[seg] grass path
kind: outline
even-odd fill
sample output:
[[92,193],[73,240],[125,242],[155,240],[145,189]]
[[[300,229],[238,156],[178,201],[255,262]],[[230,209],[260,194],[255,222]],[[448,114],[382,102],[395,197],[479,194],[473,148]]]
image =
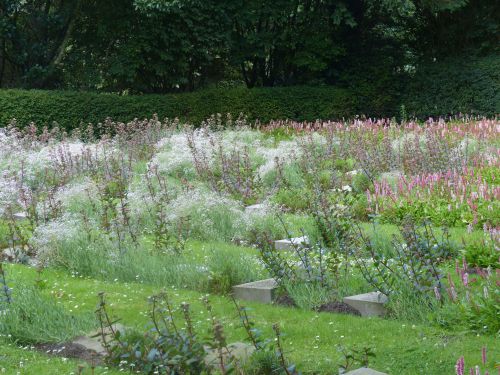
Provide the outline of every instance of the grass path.
[[[488,349],[488,366],[493,369],[495,360],[500,361],[500,343],[498,338],[445,331],[432,327],[375,318],[365,318],[325,313],[318,313],[280,307],[249,303],[256,323],[268,337],[272,337],[271,323],[279,322],[285,335],[284,344],[290,359],[306,373],[337,374],[337,365],[341,358],[336,345],[373,347],[377,356],[369,365],[375,369],[392,374],[454,374],[453,367],[459,355],[465,355],[466,365],[480,364],[480,348],[485,345]],[[158,288],[136,283],[109,283],[72,276],[60,271],[45,270],[42,276],[46,284],[46,292],[74,313],[93,311],[96,305],[98,292],[105,291],[109,305],[115,315],[122,318],[125,325],[144,329],[148,321],[147,312],[147,296],[159,292]],[[0,370],[4,367],[7,374],[69,374],[77,370],[78,362],[49,357],[20,348],[3,339],[0,343]],[[225,326],[229,342],[244,339],[233,304],[225,297],[211,296],[216,314]],[[200,301],[201,294],[196,292],[166,288],[174,304],[178,305],[183,301],[191,303],[194,321],[199,333],[205,333],[208,328],[207,317]],[[37,274],[33,269],[16,265],[6,266],[8,278],[15,281],[11,283],[15,297],[16,279],[34,283]],[[101,369],[96,374],[113,374],[118,372]]]

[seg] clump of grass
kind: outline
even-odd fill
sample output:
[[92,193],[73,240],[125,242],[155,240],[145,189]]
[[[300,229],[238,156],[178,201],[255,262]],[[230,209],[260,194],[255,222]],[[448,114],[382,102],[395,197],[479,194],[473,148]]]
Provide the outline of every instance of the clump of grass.
[[299,308],[307,310],[314,310],[329,302],[333,299],[332,291],[319,283],[309,282],[291,282],[287,280],[283,283],[284,287],[288,294]]
[[244,283],[254,281],[264,277],[264,273],[256,262],[256,259],[248,255],[229,250],[213,249],[207,259],[207,264],[210,274],[209,288],[211,292],[223,294],[231,292],[232,286],[238,285]]
[[39,290],[31,286],[18,284],[13,290],[11,303],[2,312],[2,319],[0,319],[0,333],[19,344],[31,344],[53,342],[64,342],[92,329],[96,324],[95,318],[91,314],[77,315],[69,313],[68,311],[49,297],[44,296]]
[[398,283],[398,284],[389,301],[388,306],[390,316],[403,321],[418,323],[428,322],[430,317],[437,308],[438,302],[428,298],[426,296],[419,293],[415,293],[415,289],[408,283]]

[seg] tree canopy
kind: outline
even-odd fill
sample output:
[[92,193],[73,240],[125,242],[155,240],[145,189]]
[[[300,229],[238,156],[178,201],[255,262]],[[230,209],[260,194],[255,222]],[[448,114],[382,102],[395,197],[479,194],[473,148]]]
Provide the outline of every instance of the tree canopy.
[[141,93],[189,91],[211,85],[278,86],[300,84],[322,84],[345,85],[357,77],[376,75],[379,82],[409,74],[423,64],[456,56],[479,56],[498,52],[500,2],[491,0],[262,0],[105,0],[0,0],[0,87],[81,89],[88,90]]

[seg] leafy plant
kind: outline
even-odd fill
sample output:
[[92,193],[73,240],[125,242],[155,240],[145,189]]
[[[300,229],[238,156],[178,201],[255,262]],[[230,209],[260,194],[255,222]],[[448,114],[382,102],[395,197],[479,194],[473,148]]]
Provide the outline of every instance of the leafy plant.
[[193,330],[189,309],[189,305],[185,304],[182,308],[186,326],[184,330],[178,327],[174,318],[174,312],[166,294],[155,295],[150,298],[150,316],[152,323],[152,328],[145,334],[138,334],[127,330],[123,333],[115,327],[117,321],[112,319],[107,309],[104,293],[99,293],[100,299],[96,314],[101,326],[100,334],[103,344],[107,352],[107,361],[112,365],[152,374],[156,372],[187,373],[198,374],[208,370],[204,360],[205,352],[202,344]]
[[418,227],[409,217],[400,229],[400,236],[394,236],[393,243],[394,258],[390,259],[378,252],[372,241],[364,236],[360,230],[359,235],[364,247],[362,251],[358,251],[355,257],[356,264],[367,281],[380,291],[388,296],[397,292],[395,287],[397,283],[404,283],[412,286],[416,292],[427,296],[436,289],[441,292],[443,288],[442,281],[443,276],[440,270],[439,265],[453,254],[453,249],[449,242],[447,231],[444,231],[441,239],[437,238],[432,227],[427,222]]
[[466,242],[463,251],[465,257],[469,265],[475,267],[486,268],[490,267],[494,269],[500,268],[500,253],[499,240],[494,238],[495,234],[492,232],[488,235],[487,233],[482,240],[470,241]]
[[370,358],[374,358],[376,356],[372,348],[368,347],[364,347],[360,348],[356,347],[348,348],[342,346],[338,346],[338,349],[341,353],[343,357],[343,361],[340,365],[340,369],[339,373],[343,373],[350,370],[354,368],[354,366],[361,367],[368,367]]
[[[232,354],[226,341],[223,326],[215,316],[208,298],[203,299],[211,324],[210,336],[206,338],[201,337],[194,328],[189,304],[184,303],[179,307],[184,323],[182,328],[179,322],[179,316],[171,304],[166,292],[150,297],[150,311],[151,327],[144,335],[127,329],[119,330],[116,325],[118,320],[113,319],[109,313],[104,293],[99,293],[99,303],[96,314],[100,324],[100,331],[99,335],[107,352],[106,362],[118,367],[151,374],[161,371],[179,374],[195,374],[210,373],[214,370],[219,371],[223,374],[229,374],[235,371],[244,375],[244,364]],[[246,309],[233,300],[236,307],[249,340],[255,348],[254,357],[249,365],[250,371],[260,371],[269,364],[270,356],[262,353],[271,353],[275,356],[275,360],[271,360],[271,366],[278,369],[287,375],[299,375],[294,366],[289,364],[285,357],[281,340],[282,334],[278,325],[272,325],[276,336],[276,344],[272,345],[270,340],[263,339],[248,315]],[[207,352],[205,346],[215,350],[217,361],[215,365],[207,362]]]

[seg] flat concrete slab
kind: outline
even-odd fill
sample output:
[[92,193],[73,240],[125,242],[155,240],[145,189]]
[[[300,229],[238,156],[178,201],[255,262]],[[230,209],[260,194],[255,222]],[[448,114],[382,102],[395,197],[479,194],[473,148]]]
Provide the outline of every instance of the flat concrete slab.
[[385,315],[386,311],[385,305],[388,301],[387,296],[380,292],[372,292],[368,293],[346,297],[342,301],[360,312],[362,316],[381,316]]
[[278,286],[276,280],[271,278],[243,284],[239,285],[233,287],[233,291],[235,298],[248,301],[253,301],[263,303],[272,303],[274,298],[274,294]]
[[93,351],[100,355],[104,356],[106,353],[106,351],[101,342],[102,341],[97,338],[88,337],[84,336],[82,336],[75,338],[72,342],[73,344],[77,344],[83,346],[85,349]]
[[[93,351],[100,355],[104,356],[107,353],[102,343],[102,338],[100,335],[96,337],[97,334],[101,334],[100,333],[99,329],[90,333],[86,336],[80,336],[75,338],[72,342],[74,344],[82,345],[85,349]],[[120,331],[123,335],[125,328],[123,325],[119,323],[113,325],[113,329]],[[110,328],[105,328],[105,335],[107,336],[111,334]]]
[[368,368],[364,367],[363,368],[357,369],[344,374],[345,375],[386,375],[388,374],[384,373]]
[[24,212],[18,212],[16,213],[15,213],[11,216],[16,220],[23,220],[27,218],[27,214]]
[[284,239],[275,241],[275,249],[278,250],[293,250],[295,245],[296,246],[301,247],[304,245],[309,243],[309,240],[307,236],[301,236],[303,237],[299,237],[288,239]]
[[248,213],[254,213],[258,212],[262,210],[264,210],[265,206],[264,204],[255,204],[253,205],[252,205],[245,207],[245,212]]

